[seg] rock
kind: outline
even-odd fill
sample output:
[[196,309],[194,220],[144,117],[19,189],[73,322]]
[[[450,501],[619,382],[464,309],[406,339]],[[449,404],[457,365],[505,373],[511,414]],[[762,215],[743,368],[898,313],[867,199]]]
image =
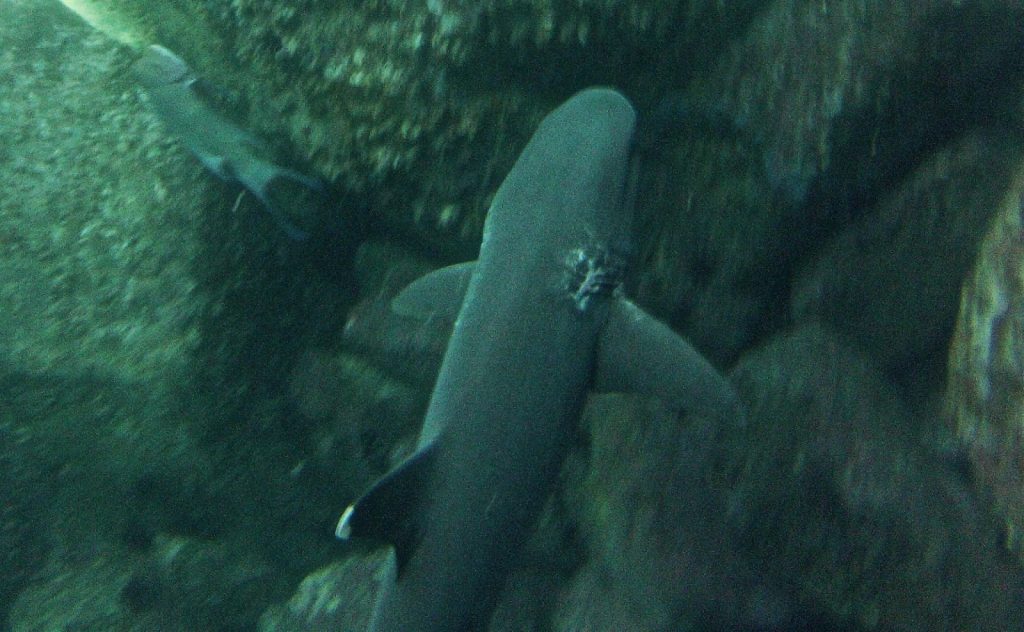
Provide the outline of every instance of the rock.
[[8,623],[12,632],[51,632],[55,630],[101,630],[113,632],[142,632],[160,628],[162,622],[154,617],[136,616],[122,600],[122,593],[129,584],[132,570],[130,561],[96,554],[92,559],[80,565],[63,565],[56,571],[40,577],[14,601]]
[[259,632],[317,632],[327,630],[351,631],[364,630],[369,622],[376,596],[387,576],[386,566],[393,563],[393,554],[385,547],[368,554],[355,554],[308,575],[299,585],[294,594],[287,603],[270,607],[259,620]]
[[374,469],[378,476],[404,458],[414,446],[430,391],[415,389],[379,370],[360,357],[346,353],[332,354],[310,351],[300,357],[291,377],[289,388],[300,410],[310,418],[322,420],[311,428],[310,442],[317,447],[307,464],[323,470],[342,473],[337,466],[338,461],[346,461],[350,466],[342,469],[347,475],[344,480],[335,481],[338,491],[354,496],[375,480]]
[[846,335],[889,371],[911,380],[923,374],[931,379],[937,372],[922,367],[940,364],[954,324],[961,281],[968,272],[989,218],[1004,192],[1022,153],[1016,141],[993,132],[973,133],[929,157],[904,183],[845,229],[796,275],[790,305],[795,322],[822,321]]
[[274,577],[269,566],[239,547],[188,538],[158,535],[148,551],[146,563],[133,573],[121,594],[121,599],[131,610],[173,624],[177,629],[196,630],[232,630],[251,629],[261,614],[264,605],[274,597],[283,583]]
[[[0,469],[7,475],[2,524],[14,546],[0,591],[4,603],[28,604],[11,613],[18,629],[198,629],[169,619],[166,627],[131,612],[121,600],[124,584],[140,570],[157,534],[215,544],[227,558],[249,555],[271,560],[283,582],[295,568],[321,564],[332,543],[327,518],[342,501],[332,484],[349,476],[350,453],[313,477],[299,467],[312,449],[301,442],[308,435],[283,426],[295,411],[280,404],[289,371],[303,339],[324,320],[340,329],[339,292],[308,283],[307,261],[253,203],[214,179],[167,136],[125,75],[132,52],[94,32],[54,1],[0,3],[0,113],[5,131],[0,160],[0,426],[18,439],[3,443]],[[32,483],[33,502],[24,502],[22,466],[45,474]],[[171,589],[197,590],[178,574],[162,581]],[[51,566],[40,570],[40,554],[52,553]],[[34,586],[24,586],[25,574],[36,572]],[[139,590],[139,604],[149,603],[146,590]]]
[[944,0],[908,1],[821,2],[813,0],[780,0],[770,3],[682,93],[688,115],[684,130],[649,167],[642,189],[636,294],[638,301],[685,333],[694,344],[722,366],[733,362],[741,350],[787,319],[779,297],[787,293],[791,271],[822,239],[865,212],[939,146],[953,143],[968,127],[999,118],[1006,94],[1013,91],[1022,74],[1024,32],[1017,28],[1023,11],[1014,0],[990,0],[952,5]]
[[715,464],[722,448],[722,439],[736,430],[716,428],[717,422],[699,419],[681,421],[654,400],[615,395],[591,397],[582,423],[589,440],[569,460],[563,501],[584,543],[586,562],[569,583],[554,615],[557,630],[597,629],[664,630],[728,629],[732,626],[772,623],[758,620],[751,608],[762,592],[757,579],[729,541],[727,499],[716,482]]
[[978,252],[973,270],[964,282],[955,334],[950,345],[946,399],[949,418],[970,459],[975,476],[986,496],[990,497],[1006,531],[1006,545],[1024,563],[1024,388],[1024,165],[1018,161],[1016,179],[1003,193],[1003,198],[994,209],[994,216]]
[[762,347],[745,355],[730,376],[749,405],[749,427],[732,441],[720,473],[729,491],[734,545],[741,549],[772,586],[787,587],[798,610],[822,615],[831,626],[852,625],[857,629],[914,630],[996,630],[1002,622],[1020,620],[1024,578],[1008,565],[993,545],[996,534],[954,469],[918,443],[904,407],[895,390],[869,358],[821,326],[808,326],[773,338]]
[[6,570],[0,578],[0,621],[6,620],[9,607],[15,597],[43,567],[49,553],[50,537],[45,525],[45,500],[47,487],[36,463],[14,447],[25,440],[18,437],[15,408],[0,399],[0,478],[4,483],[0,488],[0,567]]
[[[197,321],[208,303],[189,267],[198,255],[197,234],[205,193],[183,155],[163,140],[155,120],[147,116],[129,86],[118,77],[126,53],[57,8],[44,15],[21,15],[5,4],[4,30],[26,30],[30,41],[21,42],[22,33],[3,36],[8,43],[0,56],[0,79],[5,87],[0,107],[11,149],[0,153],[3,173],[0,202],[5,211],[0,218],[0,305],[0,357],[23,371],[98,373],[140,382],[184,373],[201,338]],[[50,29],[31,38],[33,24],[46,24]],[[130,164],[132,177],[116,177]]]

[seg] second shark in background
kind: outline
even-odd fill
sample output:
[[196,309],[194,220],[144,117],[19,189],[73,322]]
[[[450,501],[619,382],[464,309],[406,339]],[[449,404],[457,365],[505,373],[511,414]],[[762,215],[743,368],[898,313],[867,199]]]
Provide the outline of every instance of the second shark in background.
[[165,47],[151,44],[132,66],[132,71],[144,89],[152,105],[170,132],[179,138],[207,169],[226,181],[236,182],[253,194],[289,237],[298,240],[307,239],[310,235],[308,228],[299,224],[285,201],[307,198],[320,202],[326,192],[322,181],[274,163],[274,153],[269,144],[233,122],[214,108],[199,88],[199,79],[183,59]]

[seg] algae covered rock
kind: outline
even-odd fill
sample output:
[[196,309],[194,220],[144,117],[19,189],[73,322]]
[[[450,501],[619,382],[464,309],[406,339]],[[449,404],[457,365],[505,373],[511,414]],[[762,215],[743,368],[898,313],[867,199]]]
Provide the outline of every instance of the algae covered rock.
[[977,481],[992,499],[1006,531],[1006,546],[1024,560],[1024,415],[1024,173],[1018,161],[1016,179],[1005,190],[979,251],[972,271],[963,286],[959,315],[949,354],[947,399],[948,413],[957,435],[969,454]]
[[792,292],[791,311],[796,322],[821,321],[845,333],[885,368],[900,374],[922,374],[922,366],[938,363],[932,358],[943,355],[954,323],[961,281],[967,273],[991,215],[1003,195],[1022,150],[1015,141],[992,131],[972,133],[927,158],[910,178],[846,228],[798,273]]
[[0,580],[0,621],[7,617],[9,606],[17,595],[41,568],[46,560],[50,543],[44,526],[46,518],[44,496],[40,491],[46,489],[38,465],[21,452],[15,450],[10,447],[18,444],[17,429],[13,421],[17,413],[15,407],[5,402],[0,404],[0,446],[4,446],[4,450],[0,455],[0,480],[5,481],[0,491],[0,564],[6,570]]
[[848,624],[856,629],[913,630],[996,630],[1002,621],[1020,619],[1024,580],[993,547],[996,533],[954,470],[937,455],[922,447],[910,429],[909,413],[894,388],[868,357],[824,326],[808,326],[777,336],[744,357],[730,375],[749,407],[749,426],[732,443],[731,456],[723,462],[723,475],[730,491],[732,540],[772,584],[788,587],[794,603],[833,622],[826,629]]
[[783,622],[788,615],[784,601],[763,585],[729,539],[727,490],[722,489],[716,467],[737,428],[720,426],[720,420],[679,417],[654,400],[620,395],[592,396],[581,421],[585,439],[567,462],[563,501],[584,545],[585,562],[563,589],[554,618],[560,630],[588,629],[673,630],[728,629],[745,626],[771,626]]
[[724,363],[732,362],[741,350],[787,320],[781,301],[795,268],[827,238],[873,208],[888,191],[899,187],[936,148],[953,144],[974,125],[1003,117],[1003,104],[1021,78],[1024,36],[1019,28],[1022,9],[1014,0],[990,0],[972,3],[925,2],[780,0],[766,4],[709,68],[701,68],[683,91],[685,132],[669,143],[664,172],[642,189],[640,217],[649,218],[640,228],[637,299],[689,335],[698,348]]
[[368,625],[377,593],[389,576],[389,570],[394,563],[393,553],[383,548],[369,554],[357,554],[312,573],[301,582],[292,596],[286,603],[269,608],[259,619],[259,632],[314,632],[320,630],[363,630]]

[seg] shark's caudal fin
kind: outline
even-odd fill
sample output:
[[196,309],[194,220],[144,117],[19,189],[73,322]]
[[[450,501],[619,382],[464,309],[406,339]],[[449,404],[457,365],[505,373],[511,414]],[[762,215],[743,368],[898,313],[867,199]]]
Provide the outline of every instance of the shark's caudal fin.
[[430,478],[434,461],[435,447],[431,444],[417,451],[402,463],[380,479],[367,491],[347,508],[338,522],[335,533],[338,539],[365,538],[387,542],[394,545],[399,573],[411,556],[420,538],[421,529],[417,520],[422,514],[417,507],[425,495],[423,491]]
[[598,357],[592,389],[599,392],[630,392],[659,398],[670,408],[707,414],[742,423],[745,417],[743,405],[727,380],[693,347],[666,325],[652,317],[628,300],[621,299],[611,302],[607,321],[598,339]]

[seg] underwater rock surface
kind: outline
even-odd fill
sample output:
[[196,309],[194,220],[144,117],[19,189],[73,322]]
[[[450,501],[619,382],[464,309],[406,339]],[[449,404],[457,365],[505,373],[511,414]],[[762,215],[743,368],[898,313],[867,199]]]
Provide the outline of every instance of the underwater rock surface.
[[704,353],[728,365],[754,340],[787,320],[779,299],[788,293],[789,275],[826,239],[872,208],[883,194],[909,177],[927,155],[956,140],[974,125],[1005,122],[1007,105],[1021,79],[1024,36],[1016,27],[1024,10],[1013,0],[989,0],[959,4],[936,0],[919,2],[778,0],[767,4],[709,68],[699,70],[692,82],[680,88],[690,119],[651,163],[642,189],[637,302],[679,327]]
[[813,629],[950,630],[998,630],[1008,621],[1021,621],[1024,577],[995,546],[998,532],[956,471],[933,450],[922,446],[897,391],[868,356],[825,327],[813,325],[778,335],[744,356],[729,376],[749,405],[749,425],[721,447],[717,481],[729,499],[730,540],[770,584],[786,590],[796,611],[824,618]]
[[1006,531],[1006,546],[1024,563],[1024,395],[1024,164],[1018,161],[1016,178],[994,210],[994,216],[978,253],[973,270],[964,284],[956,330],[950,345],[948,373],[947,410],[956,433],[968,453],[979,484],[992,499]]
[[920,365],[943,355],[954,323],[961,281],[968,272],[990,217],[1003,196],[1024,149],[1016,139],[983,131],[969,134],[927,158],[906,181],[847,227],[807,265],[799,271],[793,287],[792,310],[795,322],[822,321],[851,337],[881,365],[896,373],[920,373]]
[[[490,196],[541,116],[568,94],[592,82],[621,88],[653,126],[640,175],[637,264],[626,289],[731,372],[753,411],[747,427],[724,428],[668,415],[654,402],[609,395],[593,398],[564,478],[498,608],[492,630],[722,629],[1003,630],[1022,620],[1019,553],[1023,525],[1019,414],[1019,234],[1019,136],[1024,123],[1023,36],[1019,1],[627,0],[346,1],[174,0],[158,4],[113,0],[101,6],[129,46],[164,43],[224,90],[223,101],[283,158],[332,182],[374,230],[354,266],[326,239],[304,250],[288,245],[251,197],[208,176],[146,108],[126,72],[137,53],[85,28],[54,0],[0,0],[0,451],[1,599],[10,629],[197,630],[228,622],[237,629],[313,630],[362,625],[380,556],[342,548],[331,537],[338,509],[411,446],[446,338],[445,323],[410,323],[387,310],[389,295],[424,271],[474,254]],[[942,399],[944,357],[959,287],[988,219],[1002,207],[968,281],[949,362],[948,411],[970,457],[973,491],[947,452],[931,402]],[[906,372],[923,375],[922,399],[906,397]]]
[[592,396],[580,425],[586,439],[568,461],[563,501],[584,545],[585,561],[568,583],[554,616],[560,630],[586,629],[675,630],[722,629],[777,625],[786,615],[784,603],[759,581],[751,566],[737,552],[727,527],[728,499],[716,484],[715,465],[729,436],[738,429],[719,427],[719,421],[695,416],[679,419],[654,400],[616,395]]

